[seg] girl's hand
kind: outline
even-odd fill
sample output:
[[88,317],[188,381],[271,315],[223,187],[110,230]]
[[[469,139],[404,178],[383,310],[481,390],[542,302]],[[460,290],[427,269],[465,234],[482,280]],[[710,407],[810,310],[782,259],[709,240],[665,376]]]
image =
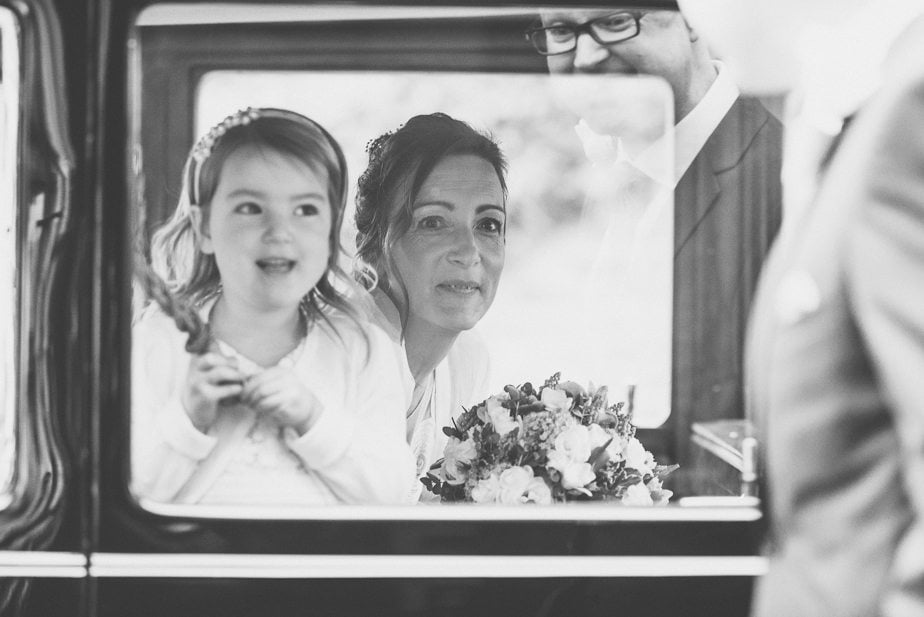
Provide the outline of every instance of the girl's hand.
[[219,404],[223,399],[236,396],[242,392],[244,377],[237,369],[237,361],[217,353],[207,353],[200,356],[192,356],[182,397],[182,402],[188,416],[196,428],[203,433],[207,432],[216,419]]
[[311,428],[321,407],[320,402],[290,369],[275,366],[251,377],[246,381],[241,396],[241,401],[259,413],[271,415],[281,427],[291,426],[301,436]]

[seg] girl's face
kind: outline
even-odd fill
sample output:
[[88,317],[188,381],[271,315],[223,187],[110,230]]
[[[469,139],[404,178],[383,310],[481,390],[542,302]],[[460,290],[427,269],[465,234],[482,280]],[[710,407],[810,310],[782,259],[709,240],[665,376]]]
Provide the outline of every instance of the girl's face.
[[414,202],[410,228],[395,244],[394,263],[404,282],[408,297],[408,328],[425,323],[443,330],[458,332],[472,328],[487,311],[494,299],[505,258],[504,232],[506,215],[502,188],[495,169],[485,160],[475,155],[451,155],[438,163],[424,182]]
[[327,268],[332,215],[328,194],[328,178],[325,170],[317,170],[303,162],[267,149],[245,147],[232,154],[224,163],[215,193],[210,203],[207,222],[200,224],[200,251],[214,255],[220,275],[225,301],[243,304],[258,310],[274,310],[297,307],[300,301],[321,279]]

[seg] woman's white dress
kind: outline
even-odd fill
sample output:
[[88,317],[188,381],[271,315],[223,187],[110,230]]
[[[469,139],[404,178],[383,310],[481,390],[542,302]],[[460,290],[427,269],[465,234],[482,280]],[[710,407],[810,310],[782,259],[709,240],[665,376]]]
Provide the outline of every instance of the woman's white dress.
[[[393,303],[383,292],[376,290],[362,303],[366,308],[372,322],[380,326],[391,339],[396,360],[399,364],[406,401],[406,438],[416,461],[416,474],[418,478],[426,475],[431,465],[442,458],[448,437],[442,430],[465,410],[490,396],[489,385],[490,370],[488,350],[474,329],[460,333],[446,357],[423,383],[416,383],[409,368],[401,334],[399,313]],[[436,498],[424,490],[422,483],[418,482],[408,497],[426,501]]]

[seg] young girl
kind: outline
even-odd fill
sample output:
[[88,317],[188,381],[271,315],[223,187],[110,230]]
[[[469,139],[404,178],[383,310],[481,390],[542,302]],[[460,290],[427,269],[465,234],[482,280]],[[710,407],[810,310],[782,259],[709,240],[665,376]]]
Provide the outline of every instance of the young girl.
[[[262,504],[391,503],[403,501],[415,480],[413,460],[404,437],[403,398],[396,362],[380,329],[362,327],[336,286],[346,280],[337,263],[347,184],[345,162],[339,146],[320,125],[294,112],[274,109],[250,109],[231,115],[199,141],[187,159],[180,202],[174,216],[152,237],[152,268],[166,284],[158,304],[147,309],[133,329],[133,391],[132,446],[133,490],[143,498],[180,503]],[[191,334],[185,350],[186,336],[176,326],[182,322]]]

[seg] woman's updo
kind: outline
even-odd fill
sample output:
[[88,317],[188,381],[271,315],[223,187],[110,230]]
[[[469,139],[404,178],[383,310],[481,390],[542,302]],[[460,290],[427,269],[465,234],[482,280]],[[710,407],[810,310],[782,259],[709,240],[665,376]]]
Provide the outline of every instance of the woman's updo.
[[413,203],[422,185],[439,162],[450,155],[475,155],[485,160],[495,169],[506,201],[507,189],[505,178],[507,164],[499,147],[491,136],[480,133],[467,124],[442,113],[414,116],[396,131],[386,133],[369,142],[366,149],[369,155],[369,165],[359,178],[355,213],[357,256],[357,278],[369,289],[377,283],[391,295],[403,312],[404,289],[391,257],[393,245],[410,229]]

